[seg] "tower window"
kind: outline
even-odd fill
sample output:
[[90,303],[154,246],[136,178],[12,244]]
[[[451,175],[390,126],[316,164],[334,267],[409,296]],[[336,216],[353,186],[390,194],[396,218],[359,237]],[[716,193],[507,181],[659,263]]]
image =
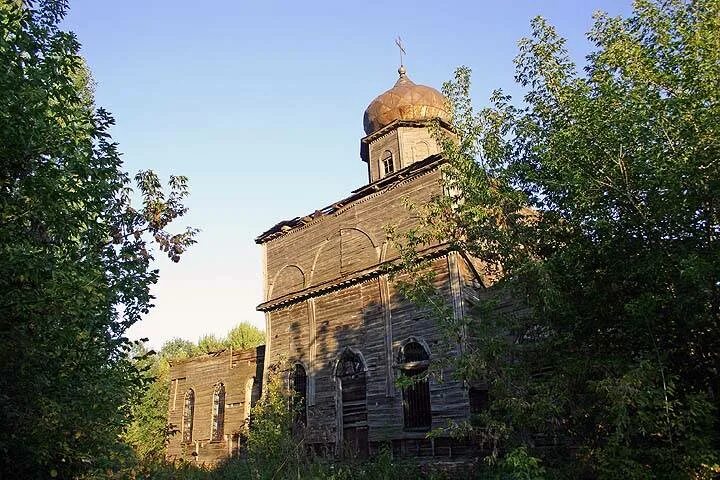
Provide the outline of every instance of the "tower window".
[[194,411],[194,391],[191,389],[186,392],[184,399],[184,401],[182,431],[182,439],[184,443],[192,443],[192,437],[193,419]]
[[383,154],[381,161],[383,172],[383,176],[386,176],[394,172],[394,165],[392,152],[386,150]]
[[402,392],[403,400],[404,424],[405,430],[426,430],[431,427],[432,419],[430,399],[429,383],[426,376],[429,365],[429,355],[426,349],[417,341],[410,341],[401,349],[398,363],[403,376],[412,378],[413,384],[404,388]]
[[211,430],[211,441],[222,441],[224,437],[224,421],[225,399],[225,388],[222,383],[218,383],[215,388],[213,395]]

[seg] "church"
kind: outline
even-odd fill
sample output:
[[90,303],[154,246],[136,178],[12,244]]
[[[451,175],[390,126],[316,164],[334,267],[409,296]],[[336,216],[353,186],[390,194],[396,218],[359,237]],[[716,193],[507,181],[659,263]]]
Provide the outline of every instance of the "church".
[[[266,366],[283,357],[292,364],[292,386],[306,400],[306,442],[319,448],[369,453],[389,442],[395,450],[430,455],[450,455],[451,440],[426,440],[427,431],[469,418],[471,402],[468,388],[446,371],[442,383],[432,378],[401,390],[395,384],[400,375],[421,375],[436,358],[436,347],[442,340],[437,324],[401,295],[388,277],[386,266],[397,260],[400,255],[386,236],[389,225],[400,235],[418,224],[406,203],[422,204],[442,192],[441,182],[443,159],[428,126],[438,118],[442,129],[451,130],[445,97],[433,88],[413,83],[402,66],[396,84],[371,102],[364,114],[365,137],[360,140],[360,158],[367,163],[368,182],[347,197],[307,215],[278,223],[255,239],[263,248],[265,301],[257,307],[266,315]],[[420,255],[431,260],[437,286],[459,317],[465,314],[465,290],[475,290],[473,265],[459,252],[450,251],[446,244],[428,245]]]
[[[172,367],[170,421],[180,434],[172,436],[167,455],[211,462],[238,449],[237,430],[257,397],[264,373],[276,362],[288,363],[288,383],[302,407],[299,418],[306,444],[320,454],[369,456],[385,445],[389,445],[396,455],[451,458],[468,454],[468,442],[442,436],[426,438],[429,431],[468,419],[472,411],[483,406],[487,391],[455,379],[449,370],[425,378],[423,374],[447,351],[439,351],[443,335],[436,323],[402,295],[387,271],[401,255],[388,238],[388,226],[401,236],[419,222],[406,204],[422,204],[443,193],[442,179],[444,159],[429,127],[435,121],[451,135],[452,130],[446,98],[434,88],[414,83],[401,65],[395,85],[374,99],[363,114],[365,135],[360,141],[360,159],[367,164],[368,181],[348,196],[308,214],[280,222],[255,238],[262,249],[264,299],[257,308],[266,315],[266,346],[250,352],[221,352],[211,359],[188,360]],[[459,318],[465,315],[482,282],[472,259],[442,243],[425,246],[419,255],[430,263],[436,287]],[[401,376],[424,378],[408,387],[397,387]]]

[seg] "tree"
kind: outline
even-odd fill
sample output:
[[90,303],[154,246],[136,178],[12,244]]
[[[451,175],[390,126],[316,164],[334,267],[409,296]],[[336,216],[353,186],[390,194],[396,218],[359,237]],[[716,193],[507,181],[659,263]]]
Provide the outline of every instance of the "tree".
[[[453,362],[459,375],[470,381],[483,380],[490,384],[490,407],[466,427],[481,443],[497,446],[496,453],[527,451],[541,458],[557,478],[710,478],[720,470],[718,405],[720,397],[720,160],[720,3],[715,0],[636,1],[630,18],[611,18],[599,13],[588,36],[595,46],[582,75],[578,73],[555,29],[540,17],[532,21],[532,37],[520,42],[516,79],[527,92],[520,107],[501,91],[493,93],[491,106],[475,113],[469,96],[470,70],[462,67],[444,89],[454,109],[455,139],[440,137],[447,160],[447,197],[440,197],[426,207],[424,225],[410,237],[410,245],[432,238],[447,239],[484,262],[488,278],[502,278],[482,294],[478,318],[465,324],[455,322],[439,309],[439,319],[457,339],[469,328],[468,352]],[[499,310],[499,299],[510,294],[529,308],[520,315]],[[409,296],[426,303],[432,294],[422,282],[405,286]]]
[[224,342],[227,347],[231,347],[235,349],[246,349],[258,346],[264,344],[265,340],[264,332],[260,330],[248,322],[242,322],[229,331]]
[[143,204],[141,209],[131,207],[132,186],[108,131],[115,121],[105,110],[92,106],[92,95],[75,36],[57,27],[67,10],[67,1],[49,0],[38,2],[0,2],[0,243],[0,458],[0,476],[17,478],[72,477],[113,466],[124,453],[117,438],[129,420],[129,405],[142,386],[141,374],[127,355],[132,346],[124,332],[152,307],[149,286],[157,281],[158,271],[151,268],[151,241],[176,262],[194,239],[195,229],[173,234],[165,229],[170,222],[187,212],[182,203],[188,192],[185,177],[170,177],[169,194],[165,195],[156,174],[141,171],[135,178]]
[[138,345],[132,355],[137,368],[144,373],[148,386],[141,396],[132,404],[131,411],[132,420],[123,433],[122,438],[133,450],[137,459],[148,462],[164,460],[164,454],[168,436],[174,433],[168,424],[167,418],[170,384],[169,372],[171,359],[178,358],[189,358],[196,351],[196,347],[191,343],[179,339],[175,339],[166,343],[159,354],[152,351],[148,351],[144,345]]
[[226,349],[221,339],[212,334],[206,334],[201,337],[198,341],[198,345],[197,346],[199,353],[205,354],[208,353],[216,352]]

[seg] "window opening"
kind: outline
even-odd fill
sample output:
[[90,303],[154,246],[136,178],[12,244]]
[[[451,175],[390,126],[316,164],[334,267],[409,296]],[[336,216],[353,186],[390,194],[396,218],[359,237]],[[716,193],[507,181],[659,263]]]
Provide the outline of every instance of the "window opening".
[[369,450],[368,445],[367,399],[367,388],[365,366],[361,356],[349,349],[345,349],[341,355],[336,371],[338,379],[340,391],[342,434],[341,454],[364,458],[368,456]]
[[295,423],[307,424],[306,402],[307,396],[307,375],[304,367],[300,364],[296,364],[292,376],[292,391],[293,389],[292,405]]
[[411,341],[401,349],[398,361],[402,376],[412,379],[413,384],[402,388],[404,420],[404,426],[406,430],[427,430],[431,427],[432,419],[429,385],[427,377],[427,372],[429,365],[429,355],[427,351],[419,342]]
[[478,414],[484,411],[488,408],[489,402],[488,390],[486,386],[471,386],[468,391],[470,408],[470,414]]
[[393,157],[392,153],[387,149],[383,154],[381,161],[383,170],[383,176],[386,176],[394,172],[394,166]]
[[186,392],[184,399],[182,432],[184,444],[192,442],[193,414],[194,416],[194,391],[191,389]]
[[224,438],[224,423],[225,401],[225,386],[220,382],[215,388],[213,395],[212,412],[211,435],[211,441],[222,441]]

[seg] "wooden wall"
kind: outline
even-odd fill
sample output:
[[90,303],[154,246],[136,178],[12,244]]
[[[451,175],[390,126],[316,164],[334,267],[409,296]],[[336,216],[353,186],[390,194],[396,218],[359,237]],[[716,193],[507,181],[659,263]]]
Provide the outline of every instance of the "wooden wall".
[[[456,352],[441,352],[442,334],[435,321],[402,296],[387,275],[377,271],[365,279],[344,285],[344,280],[360,272],[372,271],[379,263],[397,258],[398,253],[386,240],[386,225],[393,225],[400,234],[417,225],[417,220],[406,206],[406,202],[422,204],[441,192],[439,168],[423,175],[400,182],[391,188],[366,197],[333,214],[324,216],[265,243],[267,273],[266,300],[273,300],[301,290],[298,272],[302,272],[303,288],[325,285],[336,286],[334,290],[266,310],[268,332],[268,363],[287,358],[291,363],[302,363],[308,373],[308,443],[334,445],[338,438],[337,381],[333,371],[343,348],[351,348],[363,356],[367,370],[368,439],[372,445],[395,440],[423,439],[427,432],[405,431],[403,424],[402,392],[394,385],[399,372],[396,363],[402,345],[413,338],[429,348],[432,361]],[[467,391],[462,382],[453,379],[451,371],[444,371],[440,378],[430,378],[430,392],[433,429],[445,426],[451,420],[460,421],[468,417],[469,409]],[[462,289],[469,271],[456,252],[448,252],[432,260],[430,267],[436,273],[435,285],[459,316],[463,314]],[[288,280],[287,272],[292,272],[294,280]]]
[[[407,209],[405,203],[422,204],[441,192],[441,171],[437,168],[419,176],[401,181],[389,188],[367,196],[329,215],[321,216],[264,243],[266,273],[265,306],[268,345],[267,364],[281,360],[303,364],[308,375],[307,420],[306,442],[331,449],[339,446],[338,386],[335,367],[343,349],[350,348],[362,355],[366,366],[368,439],[371,447],[389,442],[401,452],[412,451],[421,454],[454,451],[448,438],[436,446],[435,442],[425,439],[427,432],[405,430],[403,423],[402,392],[394,385],[400,372],[396,363],[402,346],[411,339],[427,345],[432,363],[445,355],[455,355],[463,344],[451,345],[449,351],[442,351],[443,335],[435,320],[401,295],[395,282],[377,268],[379,264],[397,258],[398,253],[386,240],[386,226],[393,225],[400,234],[417,225],[415,214]],[[478,281],[468,262],[459,253],[443,250],[440,244],[429,266],[435,273],[435,285],[458,318],[467,312],[466,297]],[[461,421],[469,417],[468,391],[463,382],[454,379],[451,371],[447,369],[429,381],[433,429],[446,426],[449,421]],[[294,295],[303,290],[304,296]]]
[[[228,350],[190,359],[173,362],[170,371],[171,382],[168,415],[168,423],[176,433],[171,435],[167,450],[168,459],[182,458],[192,462],[212,464],[238,450],[238,435],[246,426],[246,421],[252,401],[256,401],[260,394],[262,386],[262,372],[265,346],[252,349],[239,351]],[[224,434],[222,441],[211,441],[211,417],[213,392],[218,382],[224,383],[226,394],[225,399]],[[183,444],[182,426],[184,399],[185,394],[190,388],[194,391],[195,401],[192,442]]]
[[331,283],[381,262],[397,257],[397,251],[387,242],[386,227],[391,224],[400,232],[406,231],[418,222],[405,206],[406,201],[421,205],[440,192],[440,170],[435,170],[410,180],[402,181],[386,190],[382,190],[356,201],[332,214],[318,217],[307,225],[298,227],[264,244],[266,273],[265,300],[272,300],[308,287]]
[[384,172],[380,163],[386,151],[390,151],[393,155],[395,171],[399,170],[439,152],[440,148],[432,136],[428,127],[424,125],[416,126],[401,126],[390,130],[383,135],[370,141],[368,148],[368,160],[370,175],[370,182],[374,182],[384,176]]
[[[345,288],[269,312],[272,335],[268,356],[269,362],[286,359],[291,363],[302,363],[305,367],[312,385],[308,397],[308,443],[331,445],[337,440],[336,398],[338,391],[334,371],[336,363],[344,348],[349,347],[363,356],[367,370],[367,393],[369,442],[385,442],[398,439],[424,438],[426,433],[404,431],[403,423],[402,394],[394,384],[399,373],[396,363],[402,345],[413,338],[428,346],[432,360],[438,361],[440,356],[454,353],[441,351],[442,334],[435,321],[418,310],[416,305],[401,296],[395,284],[383,274]],[[469,416],[467,392],[462,383],[452,378],[452,371],[444,370],[441,378],[430,379],[430,388],[433,428],[445,426],[451,420],[461,421]],[[450,278],[454,252],[432,260],[431,267],[436,273],[435,285],[451,305],[453,300]],[[387,300],[381,291],[387,289]]]

